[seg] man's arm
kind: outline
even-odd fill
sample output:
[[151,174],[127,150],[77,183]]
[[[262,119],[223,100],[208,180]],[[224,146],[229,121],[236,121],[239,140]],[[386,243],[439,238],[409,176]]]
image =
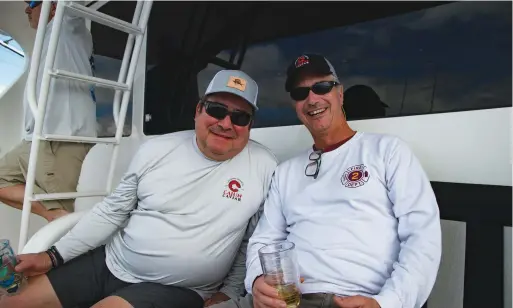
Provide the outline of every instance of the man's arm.
[[57,250],[65,262],[101,245],[128,219],[130,212],[137,206],[137,194],[138,182],[144,166],[144,160],[141,153],[145,148],[144,144],[136,153],[127,171],[114,191],[101,202],[97,204],[60,240],[55,245]]
[[243,239],[233,265],[230,271],[224,281],[223,286],[220,291],[225,294],[232,299],[237,300],[237,298],[243,295],[244,291],[244,281],[246,274],[246,258],[247,252],[248,242],[254,231],[257,225],[261,215],[263,211],[263,204],[258,211],[252,217],[249,222]]
[[278,187],[279,187],[279,182],[278,175],[280,167],[279,166],[272,179],[269,193],[264,205],[263,214],[259,220],[257,226],[249,240],[248,245],[246,264],[247,266],[247,274],[245,280],[245,287],[247,292],[252,294],[252,289],[253,283],[257,277],[263,274],[258,254],[258,250],[265,245],[287,239],[287,233],[286,231],[287,225],[285,218],[282,212],[282,202]]
[[389,197],[393,204],[393,211],[398,220],[398,237],[401,242],[401,247],[398,259],[393,265],[391,276],[385,283],[380,293],[373,297],[380,304],[381,308],[409,308],[420,307],[426,302],[435,282],[441,257],[441,231],[439,211],[435,196],[428,178],[417,159],[408,147],[400,140],[398,145],[387,159],[386,179]]

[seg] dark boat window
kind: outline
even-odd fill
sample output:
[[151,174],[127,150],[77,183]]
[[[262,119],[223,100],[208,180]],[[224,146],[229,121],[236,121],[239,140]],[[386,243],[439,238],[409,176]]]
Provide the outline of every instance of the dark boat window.
[[[284,90],[285,72],[287,64],[301,52],[323,53],[332,61],[344,86],[345,94],[345,108],[349,120],[403,116],[506,107],[512,107],[512,92],[511,26],[512,2],[455,2],[405,14],[264,42],[248,46],[244,56],[241,68],[259,83],[259,109],[254,128],[299,124],[289,96]],[[166,121],[149,130],[145,127],[145,134],[165,133],[193,128],[194,104],[206,87],[211,77],[223,67],[210,63],[203,68],[197,67],[198,73],[184,76],[180,87],[196,87],[194,93],[182,94],[180,98],[171,100],[173,90],[165,69],[146,80],[146,96],[145,105],[149,106],[162,103],[163,96],[150,94],[158,87],[164,87],[170,93],[169,104],[173,104],[173,112],[168,114]],[[217,57],[226,60],[230,57],[226,50]]]

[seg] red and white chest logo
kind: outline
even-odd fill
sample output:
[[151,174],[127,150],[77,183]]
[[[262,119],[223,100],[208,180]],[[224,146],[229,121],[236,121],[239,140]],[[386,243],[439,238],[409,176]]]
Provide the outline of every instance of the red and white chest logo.
[[240,202],[242,198],[243,194],[242,195],[243,187],[243,182],[237,178],[233,178],[227,181],[226,187],[223,193],[222,197],[235,200]]
[[366,166],[362,164],[356,165],[349,168],[345,171],[341,178],[341,181],[344,186],[350,188],[354,188],[359,187],[365,184],[368,180],[370,176]]

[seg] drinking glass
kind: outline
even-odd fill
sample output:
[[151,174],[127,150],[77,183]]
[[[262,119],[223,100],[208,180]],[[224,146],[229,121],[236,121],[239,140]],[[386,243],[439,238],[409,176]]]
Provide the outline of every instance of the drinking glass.
[[286,304],[288,308],[295,308],[299,306],[301,295],[299,285],[300,287],[300,279],[298,265],[295,250],[295,243],[284,241],[264,246],[258,251],[261,264],[264,275],[264,279],[266,283],[276,288],[280,297]]
[[19,289],[23,281],[23,277],[20,273],[16,273],[14,269],[17,263],[16,257],[10,244],[9,240],[4,239],[0,239],[0,261],[1,259],[0,268],[0,292],[10,294],[15,294]]

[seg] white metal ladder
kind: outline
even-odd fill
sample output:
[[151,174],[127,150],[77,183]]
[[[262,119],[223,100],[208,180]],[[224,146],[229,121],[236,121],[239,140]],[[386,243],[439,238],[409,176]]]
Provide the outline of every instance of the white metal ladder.
[[[51,1],[43,1],[28,79],[27,92],[28,101],[35,120],[35,124],[31,146],[22,213],[18,251],[22,252],[28,237],[28,227],[32,201],[37,201],[71,199],[82,197],[105,196],[111,192],[112,181],[122,135],[126,113],[132,89],[136,66],[139,56],[153,1],[137,1],[132,23],[129,23],[71,1],[58,1],[48,48],[39,96],[36,103],[36,82],[44,37],[51,5]],[[51,78],[63,78],[91,84],[100,87],[115,89],[113,113],[116,125],[116,133],[114,138],[99,138],[55,135],[42,135],[43,123]],[[73,142],[82,143],[100,143],[113,145],[113,149],[106,190],[93,192],[71,192],[33,195],[39,147],[40,140]],[[55,55],[63,17],[66,13],[82,17],[129,34],[118,79],[114,81],[83,75],[54,68]]]

